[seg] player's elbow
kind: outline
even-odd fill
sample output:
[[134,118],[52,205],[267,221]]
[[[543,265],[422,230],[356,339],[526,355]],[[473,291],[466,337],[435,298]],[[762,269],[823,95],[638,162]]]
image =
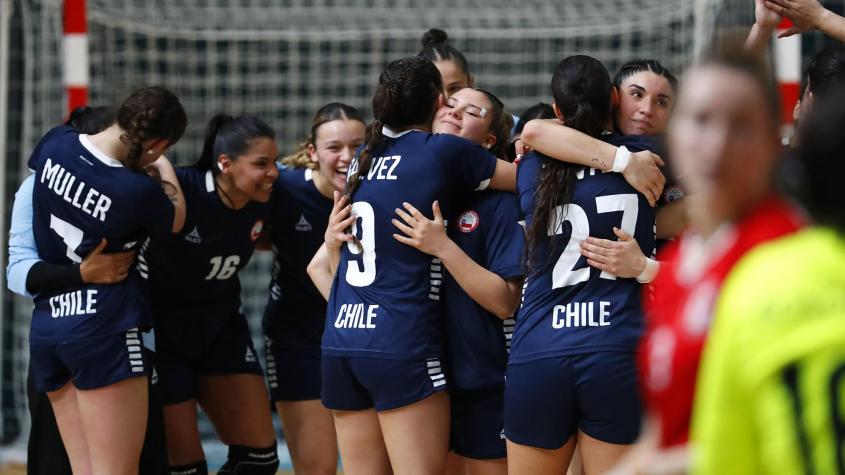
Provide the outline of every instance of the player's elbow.
[[538,120],[531,120],[526,123],[521,133],[520,138],[525,144],[531,147],[534,147],[539,134],[539,127],[541,126],[541,122]]

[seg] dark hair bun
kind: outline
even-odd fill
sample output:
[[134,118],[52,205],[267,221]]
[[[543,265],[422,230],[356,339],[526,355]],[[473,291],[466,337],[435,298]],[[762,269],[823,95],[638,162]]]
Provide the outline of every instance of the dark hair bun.
[[421,40],[423,47],[430,47],[439,44],[448,42],[448,36],[445,31],[435,28],[431,28],[424,34]]

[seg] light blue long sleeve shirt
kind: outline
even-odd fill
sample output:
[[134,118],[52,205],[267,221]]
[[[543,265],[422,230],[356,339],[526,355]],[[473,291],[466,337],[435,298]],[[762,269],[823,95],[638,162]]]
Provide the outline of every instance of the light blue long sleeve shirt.
[[32,204],[34,181],[34,175],[30,175],[23,181],[15,195],[9,235],[9,257],[6,271],[7,285],[12,292],[31,298],[31,294],[27,291],[26,282],[27,275],[34,264],[40,261],[38,254],[33,231],[33,202]]

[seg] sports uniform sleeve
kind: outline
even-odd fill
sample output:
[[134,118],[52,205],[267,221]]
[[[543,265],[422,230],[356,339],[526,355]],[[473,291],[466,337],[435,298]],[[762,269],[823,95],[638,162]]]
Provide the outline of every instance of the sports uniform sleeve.
[[523,228],[519,223],[520,215],[519,207],[515,196],[503,192],[484,229],[486,263],[484,267],[505,279],[525,276],[525,271],[522,264],[523,251],[525,244],[525,234]]
[[6,272],[8,290],[23,296],[32,297],[26,286],[28,274],[33,265],[40,261],[38,254],[33,231],[33,201],[34,175],[30,175],[23,182],[16,193],[13,207],[9,237],[9,259]]
[[741,320],[753,310],[756,300],[748,298],[743,289],[755,288],[756,282],[741,275],[734,275],[725,282],[716,305],[713,325],[704,350],[697,383],[691,430],[693,474],[733,474],[760,473],[754,430],[753,411],[750,397],[741,373],[743,364]]
[[141,225],[148,233],[151,238],[161,240],[169,238],[172,234],[172,230],[175,213],[175,209],[173,204],[165,194],[160,184],[151,179],[147,179],[150,183],[144,183],[143,203],[139,206]]
[[462,138],[448,135],[437,135],[441,140],[441,150],[445,152],[436,154],[440,159],[445,171],[451,182],[459,190],[475,191],[486,189],[495,171],[497,160],[490,152],[480,146]]

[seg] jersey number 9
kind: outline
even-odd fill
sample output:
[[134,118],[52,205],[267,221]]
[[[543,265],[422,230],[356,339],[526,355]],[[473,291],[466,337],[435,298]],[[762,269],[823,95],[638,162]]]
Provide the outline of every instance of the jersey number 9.
[[347,248],[356,259],[347,261],[347,267],[345,277],[348,284],[357,287],[363,287],[372,284],[376,277],[376,256],[375,249],[374,212],[372,207],[368,202],[359,201],[352,204],[352,212],[357,218],[352,227],[352,234],[357,237],[358,242],[347,242]]

